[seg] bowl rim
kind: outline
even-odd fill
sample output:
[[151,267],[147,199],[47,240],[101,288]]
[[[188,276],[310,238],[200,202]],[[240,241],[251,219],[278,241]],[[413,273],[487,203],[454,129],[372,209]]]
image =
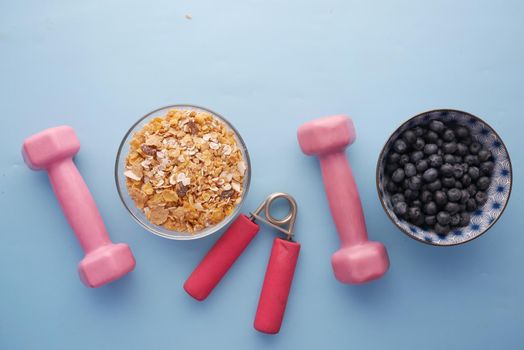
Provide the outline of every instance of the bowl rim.
[[[402,232],[409,237],[415,240],[432,246],[445,247],[449,247],[461,245],[472,241],[483,235],[492,228],[494,224],[498,221],[503,214],[510,200],[513,184],[513,172],[511,160],[508,150],[503,140],[493,127],[483,119],[477,116],[465,111],[454,109],[442,108],[444,109],[432,109],[417,114],[402,122],[390,135],[385,142],[379,154],[376,167],[376,188],[380,203],[384,211],[392,223]],[[412,120],[426,114],[433,113],[435,112],[454,112],[463,114],[478,120],[491,129],[501,143],[505,150],[508,157],[510,179],[508,197],[500,213],[494,221],[483,231],[477,235],[469,239],[457,243],[449,244],[439,244],[421,239],[413,235],[407,230],[400,226],[388,211],[385,205],[385,197],[381,194],[379,184],[380,166],[385,152],[386,146],[397,131]]]
[[[134,220],[136,222],[147,231],[160,237],[173,240],[188,241],[199,239],[212,235],[219,231],[234,219],[238,213],[248,194],[251,180],[251,163],[249,153],[245,142],[238,131],[228,119],[210,109],[198,105],[181,103],[168,105],[161,107],[147,113],[131,125],[124,135],[118,147],[114,167],[114,178],[117,191],[120,199],[123,205]],[[213,226],[213,229],[203,234],[196,233],[185,236],[175,236],[166,234],[160,231],[158,231],[147,225],[131,211],[125,201],[119,181],[119,171],[118,173],[119,161],[128,137],[134,130],[136,126],[146,119],[163,110],[176,108],[183,109],[183,108],[198,109],[209,113],[216,117],[226,124],[234,133],[242,148],[247,171],[244,177],[244,189],[241,201],[238,204],[233,212],[221,222]]]

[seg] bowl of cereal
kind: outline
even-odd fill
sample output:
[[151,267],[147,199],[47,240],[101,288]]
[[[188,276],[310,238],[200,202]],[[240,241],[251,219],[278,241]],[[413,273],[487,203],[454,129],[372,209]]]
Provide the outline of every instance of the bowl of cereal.
[[179,240],[189,240],[205,237],[219,230],[232,220],[237,213],[248,192],[250,181],[250,162],[247,149],[239,133],[225,118],[214,112],[205,108],[191,105],[171,105],[150,112],[133,124],[124,137],[118,149],[115,167],[115,179],[119,195],[126,209],[137,222],[148,231],[165,238]]

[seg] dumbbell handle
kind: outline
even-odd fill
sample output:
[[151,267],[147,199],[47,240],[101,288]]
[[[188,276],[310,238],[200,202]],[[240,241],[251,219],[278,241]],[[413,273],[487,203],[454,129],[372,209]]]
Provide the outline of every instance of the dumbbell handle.
[[111,243],[106,230],[104,223],[88,188],[77,168],[70,157],[58,161],[53,164],[47,169],[51,184],[65,215],[84,251],[88,253],[101,246]]
[[332,214],[342,245],[347,246],[355,245],[363,242],[367,240],[367,231],[360,198],[350,165],[343,151],[320,155],[320,163],[323,180],[329,204]]

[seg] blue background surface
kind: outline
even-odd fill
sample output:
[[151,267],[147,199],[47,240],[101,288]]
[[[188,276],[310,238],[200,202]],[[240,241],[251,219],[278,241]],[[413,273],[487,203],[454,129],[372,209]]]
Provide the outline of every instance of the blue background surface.
[[[0,177],[0,209],[2,221],[0,252],[0,349],[323,349],[524,349],[524,302],[522,200],[524,71],[524,2],[520,1],[226,1],[0,1],[0,102],[2,123]],[[133,222],[118,198],[112,174],[117,147],[127,128],[142,115],[158,107],[175,103],[192,103],[211,108],[228,118],[240,131],[250,150],[253,167],[252,187],[243,211],[253,210],[270,191],[287,191],[295,196],[300,206],[296,232],[302,248],[281,334],[275,336],[260,335],[251,327],[274,234],[264,229],[206,302],[200,304],[186,295],[181,285],[219,235],[192,242],[169,241],[148,233]],[[462,109],[484,118],[500,133],[512,156],[514,175],[513,194],[505,214],[490,232],[469,244],[451,248],[438,248],[421,244],[400,233],[387,218],[378,201],[374,181],[375,163],[385,139],[401,122],[420,111],[442,107]],[[387,244],[392,268],[382,280],[362,286],[342,285],[333,278],[329,256],[338,249],[338,240],[327,205],[316,160],[302,155],[296,141],[296,129],[303,121],[337,112],[353,116],[359,138],[348,152],[361,193],[370,237]],[[19,149],[24,138],[44,128],[67,123],[75,128],[83,145],[76,161],[97,202],[113,240],[129,242],[137,258],[136,271],[113,284],[94,290],[81,285],[75,270],[83,255],[54,198],[45,174],[31,172],[22,162]]]

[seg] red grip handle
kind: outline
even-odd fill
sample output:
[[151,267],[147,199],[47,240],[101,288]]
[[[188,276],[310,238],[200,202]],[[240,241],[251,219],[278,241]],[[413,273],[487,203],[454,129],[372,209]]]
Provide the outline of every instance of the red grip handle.
[[279,332],[283,318],[287,302],[300,249],[299,243],[276,238],[274,241],[259,301],[254,323],[254,328],[262,333],[275,334]]
[[196,268],[184,284],[185,291],[194,298],[200,301],[204,300],[216,286],[232,265],[245,249],[259,230],[259,226],[248,218],[245,214],[240,214],[221,237],[215,244]]

